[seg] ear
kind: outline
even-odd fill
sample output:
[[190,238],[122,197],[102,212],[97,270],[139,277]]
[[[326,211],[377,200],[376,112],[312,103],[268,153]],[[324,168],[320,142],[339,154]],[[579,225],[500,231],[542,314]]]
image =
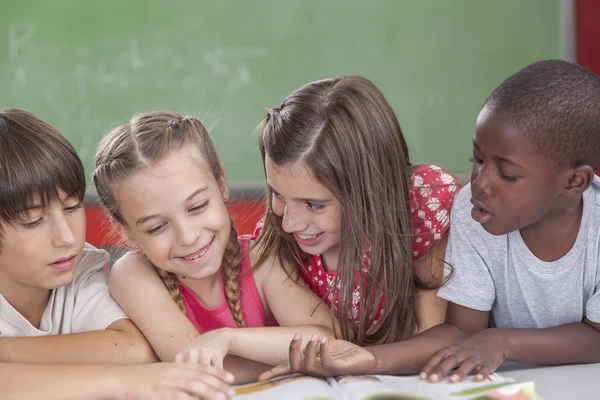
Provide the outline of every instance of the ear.
[[138,246],[137,245],[133,236],[129,228],[125,225],[118,222],[111,218],[111,223],[113,226],[119,233],[123,239],[130,248],[135,248]]
[[594,170],[590,166],[586,165],[581,165],[575,168],[569,169],[566,173],[566,183],[564,188],[565,192],[569,195],[579,195],[586,191],[592,183],[595,175]]
[[225,168],[221,167],[221,177],[218,183],[220,189],[225,203],[228,203],[230,198],[230,192],[227,183],[224,169]]

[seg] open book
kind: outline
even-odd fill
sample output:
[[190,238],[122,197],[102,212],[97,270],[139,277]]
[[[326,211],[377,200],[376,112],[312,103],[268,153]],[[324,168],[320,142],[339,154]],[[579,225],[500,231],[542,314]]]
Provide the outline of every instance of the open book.
[[523,400],[535,400],[536,396],[533,382],[516,382],[511,379],[494,374],[483,382],[475,382],[472,377],[468,377],[461,383],[450,383],[446,380],[442,382],[433,384],[426,381],[420,380],[418,376],[350,376],[322,379],[298,375],[293,375],[275,378],[266,382],[237,386],[235,399],[244,400],[262,399],[267,400],[402,400],[414,399],[419,400],[455,399],[484,400],[500,399]]

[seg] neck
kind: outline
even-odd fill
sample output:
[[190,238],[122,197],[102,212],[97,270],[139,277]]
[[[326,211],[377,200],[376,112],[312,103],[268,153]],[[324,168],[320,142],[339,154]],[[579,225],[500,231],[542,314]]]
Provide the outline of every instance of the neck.
[[525,243],[535,256],[540,259],[548,262],[555,261],[566,255],[573,246],[577,238],[581,222],[583,211],[583,198],[580,196],[565,204],[558,206],[559,211],[551,212],[534,224],[520,230],[520,232]]
[[223,282],[223,276],[222,269],[219,269],[215,274],[201,279],[196,279],[187,277],[185,278],[180,278],[180,281],[193,292],[203,306],[207,308],[215,308],[222,304],[223,300],[222,286]]
[[322,254],[321,255],[321,259],[323,263],[323,267],[326,271],[330,271],[330,270],[334,271],[338,269],[339,259],[339,246],[337,246]]
[[19,284],[11,279],[0,274],[0,293],[12,306],[18,312],[25,318],[35,327],[39,329],[42,316],[48,304],[50,298],[51,290],[23,285]]

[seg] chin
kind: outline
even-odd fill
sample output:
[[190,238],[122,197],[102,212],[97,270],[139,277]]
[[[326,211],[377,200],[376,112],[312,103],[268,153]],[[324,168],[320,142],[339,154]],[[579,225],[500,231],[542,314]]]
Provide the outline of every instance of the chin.
[[495,236],[498,236],[505,235],[513,231],[514,230],[508,230],[504,227],[494,226],[496,225],[490,224],[483,224],[482,227],[485,231]]
[[46,280],[44,283],[44,288],[51,290],[57,289],[61,287],[65,286],[69,284],[73,281],[74,275],[75,274],[70,274],[51,280]]

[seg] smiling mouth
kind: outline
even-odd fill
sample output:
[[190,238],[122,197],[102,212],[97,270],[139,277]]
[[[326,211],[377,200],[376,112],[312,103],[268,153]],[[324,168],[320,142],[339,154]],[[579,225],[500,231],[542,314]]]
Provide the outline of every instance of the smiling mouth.
[[214,240],[214,236],[209,243],[205,246],[199,250],[186,256],[184,256],[180,257],[180,258],[191,261],[199,258],[205,255],[209,250]]
[[313,234],[307,235],[309,234],[300,234],[298,233],[296,234],[300,239],[305,240],[309,240],[314,239],[320,236],[322,233]]

